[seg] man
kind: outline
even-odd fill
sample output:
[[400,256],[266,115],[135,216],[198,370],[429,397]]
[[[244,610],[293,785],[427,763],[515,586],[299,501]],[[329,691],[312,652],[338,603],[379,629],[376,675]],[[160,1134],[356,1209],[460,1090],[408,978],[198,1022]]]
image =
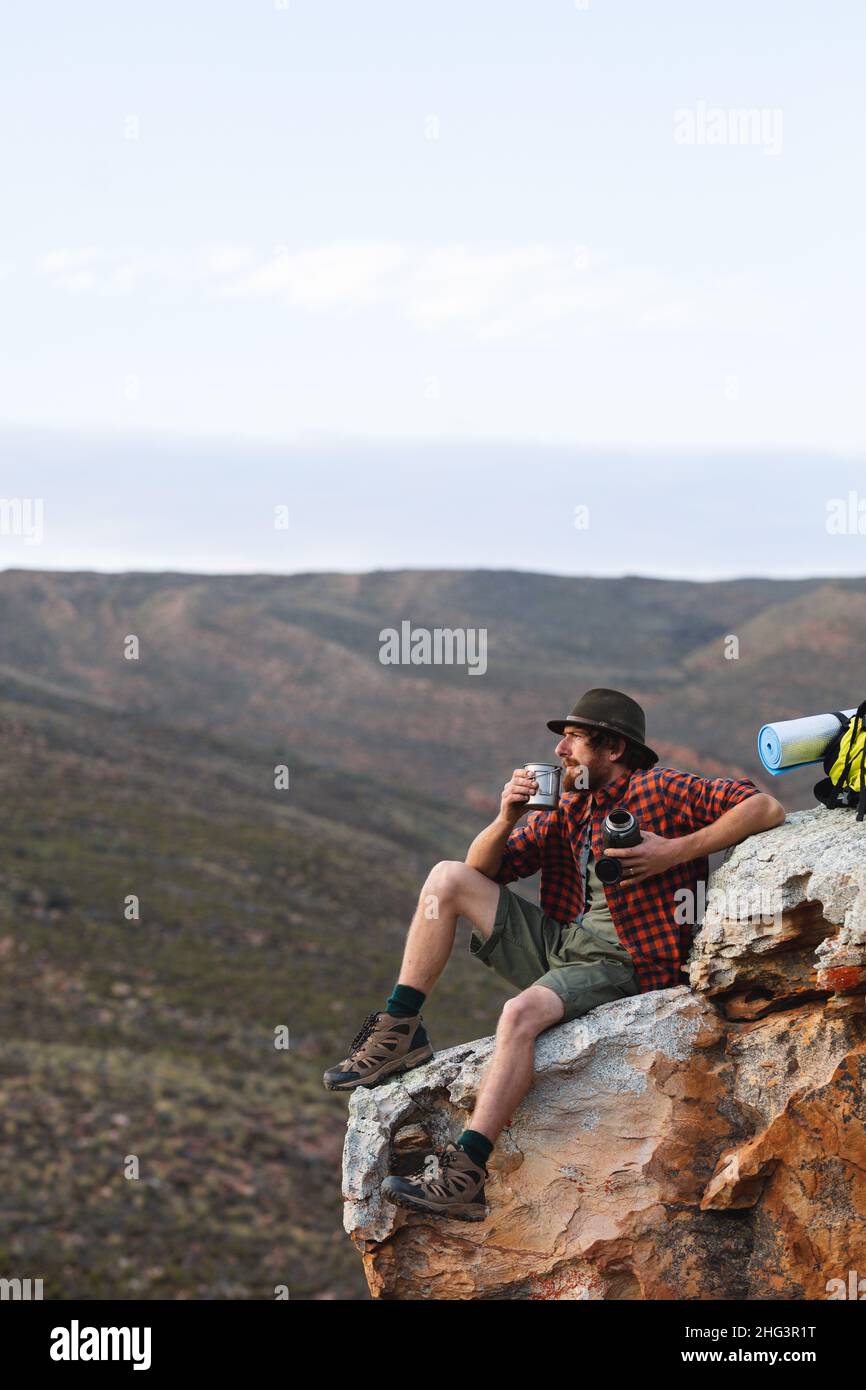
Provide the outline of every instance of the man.
[[[536,1036],[553,1025],[576,1018],[607,1001],[684,984],[680,971],[692,939],[699,882],[708,876],[708,855],[785,821],[783,806],[748,779],[708,779],[656,766],[659,757],[646,743],[643,708],[622,692],[598,687],[585,693],[565,719],[548,721],[547,728],[561,736],[555,750],[563,766],[561,798],[556,810],[534,812],[521,829],[516,827],[537,784],[525,769],[516,769],[503,789],[499,815],[471,844],[464,863],[444,861],[435,866],[425,882],[409,932],[398,980],[382,1011],[368,1015],[343,1062],[324,1074],[324,1086],[337,1091],[375,1085],[434,1056],[419,1010],[452,952],[459,916],[471,924],[470,953],[521,990],[504,1004],[497,1027],[494,1053],[479,1090],[469,1129],[428,1156],[423,1175],[386,1177],[381,1191],[387,1199],[410,1209],[460,1220],[484,1220],[486,1164],[496,1139],[532,1084]],[[641,844],[605,853],[622,861],[620,882],[605,888],[594,872],[602,850],[602,822],[614,805],[628,808],[640,824]],[[504,885],[541,871],[540,908],[523,899]]]

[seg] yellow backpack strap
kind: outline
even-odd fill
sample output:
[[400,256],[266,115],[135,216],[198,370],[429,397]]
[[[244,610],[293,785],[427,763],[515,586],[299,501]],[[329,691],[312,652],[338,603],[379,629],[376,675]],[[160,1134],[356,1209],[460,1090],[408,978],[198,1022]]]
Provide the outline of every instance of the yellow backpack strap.
[[[814,787],[813,792],[817,800],[829,808],[854,806],[855,802],[855,793],[849,782],[849,777],[853,772],[856,761],[854,754],[858,740],[863,736],[866,717],[866,699],[850,718],[840,711],[832,712],[840,725],[839,733],[828,744],[823,760],[824,770],[828,775]],[[864,738],[859,752],[861,781],[857,802],[857,820],[862,821],[866,815],[866,740]],[[833,769],[839,765],[840,759],[844,759],[841,769],[834,781]]]
[[[863,738],[859,752],[860,762],[860,784],[856,820],[862,822],[866,813],[866,738]],[[856,740],[863,732],[866,715],[866,700],[858,708],[854,722],[856,727],[852,732],[851,748]]]
[[843,768],[836,784],[841,788],[847,787],[847,783],[853,750],[858,731],[858,722],[860,718],[860,709],[857,710],[847,730],[848,740]]
[[[853,791],[850,780],[853,768],[855,748],[864,731],[864,717],[866,717],[866,700],[858,707],[847,731],[848,742],[842,771],[835,785],[844,794],[848,805],[853,805]],[[857,820],[862,821],[866,812],[866,781],[864,775],[863,759],[866,739],[860,749],[860,768],[861,780],[857,806]]]

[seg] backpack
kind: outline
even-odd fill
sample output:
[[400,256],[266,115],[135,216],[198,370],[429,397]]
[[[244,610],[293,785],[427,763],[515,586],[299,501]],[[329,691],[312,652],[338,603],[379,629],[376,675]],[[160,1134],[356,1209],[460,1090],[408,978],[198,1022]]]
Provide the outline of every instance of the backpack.
[[816,799],[829,808],[857,806],[857,821],[863,821],[866,813],[866,770],[863,763],[866,758],[866,700],[864,700],[850,719],[840,712],[833,712],[840,723],[840,729],[827,746],[822,761],[826,777],[816,784],[813,790]]

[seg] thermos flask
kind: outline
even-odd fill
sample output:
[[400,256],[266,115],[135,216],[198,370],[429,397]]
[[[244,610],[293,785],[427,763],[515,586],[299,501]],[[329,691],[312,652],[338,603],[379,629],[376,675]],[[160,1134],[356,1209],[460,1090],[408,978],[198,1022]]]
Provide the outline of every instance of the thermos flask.
[[[634,816],[622,805],[611,810],[605,818],[602,829],[603,845],[605,849],[610,848],[625,849],[641,843],[640,828]],[[617,883],[621,880],[623,871],[621,860],[603,855],[596,862],[596,875],[603,884],[610,885]]]

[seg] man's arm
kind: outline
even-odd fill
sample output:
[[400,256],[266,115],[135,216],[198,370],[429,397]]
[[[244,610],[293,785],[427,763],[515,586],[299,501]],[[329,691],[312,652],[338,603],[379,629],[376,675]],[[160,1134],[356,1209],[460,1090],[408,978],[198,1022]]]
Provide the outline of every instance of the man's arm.
[[[695,813],[702,819],[707,819],[713,812],[714,804],[720,808],[714,819],[680,836],[667,838],[642,828],[642,844],[626,850],[609,849],[604,853],[621,859],[624,867],[632,870],[621,881],[626,887],[679,864],[703,857],[742,841],[751,835],[782,824],[786,818],[784,806],[769,794],[755,791],[727,809],[721,809],[721,803],[713,801],[713,797],[725,796],[724,788],[730,785],[734,794],[741,794],[740,789],[750,783],[728,783],[721,779],[703,784],[706,789],[696,789],[699,799]],[[687,777],[684,786],[693,780]],[[693,779],[695,784],[703,779]]]
[[782,824],[786,818],[786,812],[780,802],[768,794],[759,792],[723,812],[715,822],[670,842],[677,846],[677,854],[672,863],[681,863],[705,856],[738,843],[756,833]]
[[[491,824],[479,833],[468,849],[465,861],[469,866],[477,869],[491,879],[496,879],[499,874],[508,841],[519,819],[525,812],[525,803],[539,785],[525,769],[515,769],[511,779],[503,788],[499,814]],[[538,846],[529,824],[522,830],[519,841],[510,845],[505,875],[500,876],[502,881],[511,881],[516,878],[530,876],[538,867],[539,855]]]
[[514,827],[514,823],[504,822],[498,817],[492,823],[479,833],[468,849],[465,860],[466,864],[477,869],[491,879],[495,878],[501,866],[506,844]]

